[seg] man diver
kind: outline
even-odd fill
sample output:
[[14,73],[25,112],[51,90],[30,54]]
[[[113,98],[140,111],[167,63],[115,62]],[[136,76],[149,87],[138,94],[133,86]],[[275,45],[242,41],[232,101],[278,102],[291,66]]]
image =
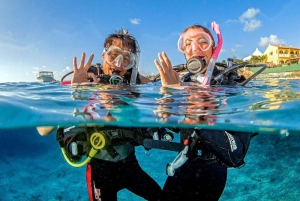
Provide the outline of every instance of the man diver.
[[[161,189],[159,185],[140,167],[135,155],[135,144],[127,140],[118,139],[111,141],[109,148],[99,150],[95,156],[90,161],[87,165],[86,172],[87,187],[90,200],[99,201],[117,201],[117,192],[125,188],[135,194],[140,196],[146,200],[156,201],[160,199]],[[85,58],[86,54],[82,53],[80,65],[77,68],[77,58],[74,56],[73,65],[74,73],[72,79],[72,85],[78,85],[96,83],[102,83],[107,84],[112,83],[116,84],[123,83],[127,84],[144,83],[150,82],[149,79],[139,74],[137,70],[138,66],[140,49],[136,39],[125,30],[121,29],[114,33],[109,35],[105,40],[104,45],[104,49],[102,54],[103,68],[98,70],[98,73],[89,72],[94,55],[93,53],[85,64]],[[128,132],[128,129],[109,127],[95,128],[89,128],[97,131],[102,129],[107,130],[115,135],[119,132],[122,134]],[[89,104],[86,108],[84,112],[96,119],[102,118],[95,109],[90,107],[96,104]],[[38,130],[41,135],[47,135],[52,128],[39,127]],[[58,135],[64,130],[59,129]]]

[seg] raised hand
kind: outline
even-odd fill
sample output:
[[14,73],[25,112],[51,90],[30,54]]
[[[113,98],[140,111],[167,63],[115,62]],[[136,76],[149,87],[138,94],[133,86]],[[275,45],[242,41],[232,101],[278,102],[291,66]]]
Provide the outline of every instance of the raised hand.
[[163,53],[158,53],[158,57],[160,61],[160,64],[155,58],[154,62],[160,74],[162,86],[165,86],[179,84],[180,82],[179,76],[177,72],[173,70],[173,69],[172,65],[165,52],[161,52]]
[[94,57],[94,53],[93,55],[92,53],[87,63],[85,65],[85,57],[86,55],[83,51],[81,58],[80,66],[78,68],[77,65],[77,59],[78,58],[74,57],[73,62],[73,69],[74,71],[71,84],[79,84],[84,82],[88,82],[87,78],[89,77],[93,78],[94,82],[97,82],[97,78],[96,77],[93,73],[89,73],[89,75],[87,72],[91,65],[92,61]]

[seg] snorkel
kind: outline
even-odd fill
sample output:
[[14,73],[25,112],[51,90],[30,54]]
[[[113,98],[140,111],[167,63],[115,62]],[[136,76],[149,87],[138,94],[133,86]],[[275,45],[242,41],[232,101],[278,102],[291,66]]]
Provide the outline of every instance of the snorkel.
[[136,83],[137,76],[138,72],[139,61],[140,57],[140,53],[138,50],[136,53],[136,57],[135,64],[132,68],[131,76],[130,81],[130,85],[135,85]]
[[218,43],[216,47],[213,52],[211,59],[210,58],[209,63],[206,71],[204,75],[204,77],[200,82],[202,86],[209,86],[211,81],[212,75],[216,61],[220,52],[222,47],[223,41],[220,29],[220,27],[214,20],[211,25],[212,26],[212,30],[216,32],[218,39]]

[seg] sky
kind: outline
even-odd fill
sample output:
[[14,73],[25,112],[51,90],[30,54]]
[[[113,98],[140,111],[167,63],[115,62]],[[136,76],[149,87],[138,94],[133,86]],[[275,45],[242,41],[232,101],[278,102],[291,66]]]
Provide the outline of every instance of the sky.
[[[0,5],[0,82],[37,82],[36,76],[40,70],[48,70],[54,72],[55,79],[60,80],[62,76],[71,71],[73,67],[73,57],[76,56],[79,61],[83,51],[88,55],[95,53],[93,63],[102,63],[101,54],[103,50],[104,38],[122,27],[126,29],[137,39],[141,49],[139,71],[144,75],[154,75],[158,73],[153,61],[158,58],[157,54],[163,51],[166,52],[173,65],[181,64],[186,62],[183,54],[177,50],[177,42],[180,35],[186,27],[196,24],[204,25],[211,30],[211,22],[214,21],[219,24],[223,37],[223,45],[217,61],[226,60],[233,57],[241,59],[252,54],[257,47],[263,54],[268,44],[300,47],[300,16],[298,0],[275,0],[271,1],[251,0],[230,0],[226,1],[214,0],[187,0],[183,1],[173,0],[122,0],[89,0],[85,1],[71,0],[53,0],[49,1],[31,0],[1,0]],[[217,41],[216,33],[213,33],[215,40]]]

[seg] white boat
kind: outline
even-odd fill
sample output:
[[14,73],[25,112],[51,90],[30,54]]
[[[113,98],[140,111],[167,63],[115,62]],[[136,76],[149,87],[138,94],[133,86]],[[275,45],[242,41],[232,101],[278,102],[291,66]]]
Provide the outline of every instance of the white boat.
[[51,71],[39,71],[39,73],[37,77],[37,80],[41,82],[52,82],[56,81],[54,78],[53,72]]

